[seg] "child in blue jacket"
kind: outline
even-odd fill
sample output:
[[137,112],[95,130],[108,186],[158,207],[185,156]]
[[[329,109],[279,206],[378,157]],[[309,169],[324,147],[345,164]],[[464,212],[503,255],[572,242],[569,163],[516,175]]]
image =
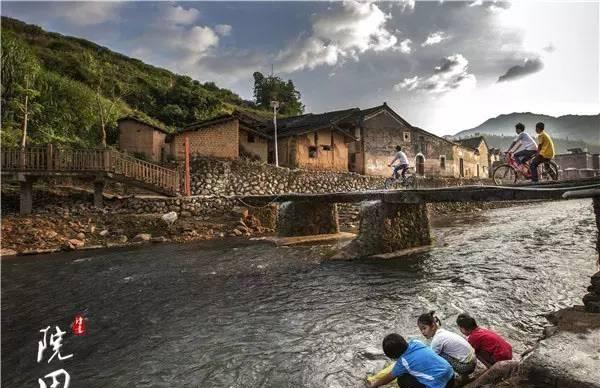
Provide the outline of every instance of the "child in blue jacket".
[[367,383],[368,388],[378,387],[387,384],[396,379],[399,386],[405,388],[452,388],[454,385],[454,372],[452,367],[448,362],[431,350],[428,346],[417,340],[410,340],[408,343],[401,335],[393,333],[386,336],[383,341],[383,350],[387,357],[397,361],[391,371],[384,375],[374,380]]

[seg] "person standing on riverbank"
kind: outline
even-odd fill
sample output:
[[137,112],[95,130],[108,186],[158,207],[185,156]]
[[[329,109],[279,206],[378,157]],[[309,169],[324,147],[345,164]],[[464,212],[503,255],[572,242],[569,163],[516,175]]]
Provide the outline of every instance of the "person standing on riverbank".
[[505,340],[501,336],[490,330],[479,327],[474,319],[469,314],[463,313],[458,316],[456,322],[461,332],[466,336],[469,343],[473,348],[478,359],[488,368],[500,361],[512,360],[512,346]]
[[389,383],[396,379],[399,386],[405,388],[454,388],[454,372],[450,364],[445,360],[432,351],[429,347],[417,340],[411,340],[407,342],[401,335],[393,333],[388,335],[384,338],[382,346],[386,356],[396,361],[391,371],[376,379],[367,382],[367,387],[372,388],[381,386]]
[[474,350],[467,340],[457,334],[441,328],[441,321],[434,315],[435,311],[423,314],[417,319],[417,324],[423,336],[431,341],[430,346],[433,351],[449,362],[456,373],[464,380],[475,371],[477,361]]

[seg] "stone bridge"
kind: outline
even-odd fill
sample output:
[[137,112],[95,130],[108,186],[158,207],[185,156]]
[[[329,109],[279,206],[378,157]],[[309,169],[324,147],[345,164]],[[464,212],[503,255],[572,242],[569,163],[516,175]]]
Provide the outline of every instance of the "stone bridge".
[[353,256],[393,255],[401,251],[431,245],[430,227],[425,203],[454,202],[547,200],[559,200],[578,197],[600,198],[600,177],[580,180],[506,186],[466,186],[442,188],[407,190],[391,190],[310,194],[295,193],[276,195],[243,196],[239,198],[243,203],[253,206],[262,206],[273,203],[279,203],[277,230],[280,237],[332,235],[340,232],[336,203],[361,203],[359,233],[346,249]]

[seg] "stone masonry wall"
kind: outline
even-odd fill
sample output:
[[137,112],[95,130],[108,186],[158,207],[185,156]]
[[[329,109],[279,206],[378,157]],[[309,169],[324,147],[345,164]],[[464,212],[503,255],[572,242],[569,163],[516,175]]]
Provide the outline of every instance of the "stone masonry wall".
[[[236,206],[246,206],[241,202],[230,197],[237,195],[253,195],[287,193],[291,192],[318,193],[346,191],[359,191],[379,189],[383,187],[384,177],[359,175],[355,173],[291,169],[245,160],[233,160],[227,161],[203,157],[194,157],[191,162],[191,176],[192,196],[176,198],[128,198],[121,210],[142,213],[164,213],[175,210],[182,216],[197,216],[223,214],[231,210]],[[442,187],[483,183],[477,180],[446,178],[427,178],[418,180],[418,188]],[[341,225],[358,224],[358,204],[339,204],[338,212]]]

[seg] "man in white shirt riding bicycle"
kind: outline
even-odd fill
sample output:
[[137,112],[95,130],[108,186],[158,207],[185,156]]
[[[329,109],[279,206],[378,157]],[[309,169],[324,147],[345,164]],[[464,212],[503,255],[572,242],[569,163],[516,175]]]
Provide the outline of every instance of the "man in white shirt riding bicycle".
[[511,153],[514,147],[514,151],[519,151],[514,153],[514,158],[519,164],[523,164],[535,156],[537,152],[537,145],[533,138],[529,134],[525,132],[525,126],[521,123],[517,123],[515,127],[517,135],[511,145],[506,152]]
[[394,166],[393,175],[392,173],[394,179],[397,179],[398,175],[398,171],[401,170],[401,175],[403,182],[406,178],[406,172],[408,171],[409,165],[408,159],[406,155],[402,150],[401,146],[397,145],[396,148],[396,152],[394,157],[392,161],[388,165],[390,168],[396,161],[400,162]]

